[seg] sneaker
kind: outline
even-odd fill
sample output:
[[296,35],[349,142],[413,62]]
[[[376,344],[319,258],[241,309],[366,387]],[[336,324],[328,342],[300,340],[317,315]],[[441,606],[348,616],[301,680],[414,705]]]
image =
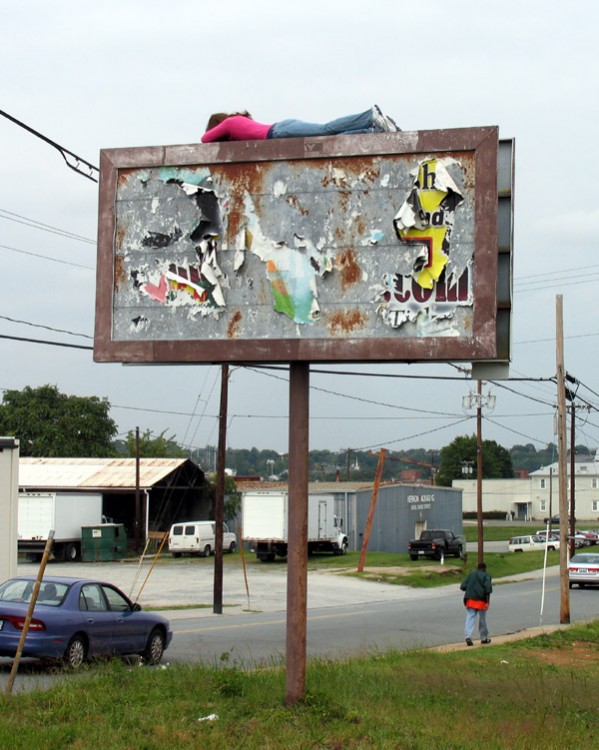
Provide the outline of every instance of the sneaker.
[[473,646],[473,642],[471,638],[466,638],[465,641],[467,646]]
[[482,644],[486,645],[491,643],[491,639],[487,638],[481,640],[481,644]]
[[372,114],[373,126],[380,132],[398,132],[399,129],[394,121],[390,118],[382,113],[379,106],[375,104],[372,108]]
[[383,117],[384,117],[388,124],[389,128],[389,132],[400,132],[401,130],[396,123],[394,119],[389,116],[384,115]]

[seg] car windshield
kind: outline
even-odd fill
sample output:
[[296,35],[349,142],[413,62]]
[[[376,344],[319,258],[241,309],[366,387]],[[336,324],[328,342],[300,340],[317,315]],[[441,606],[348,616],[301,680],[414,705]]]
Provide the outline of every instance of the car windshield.
[[[0,585],[0,601],[5,601],[17,603],[30,603],[35,581],[24,579],[11,579]],[[52,606],[59,606],[61,603],[68,589],[68,584],[49,581],[41,581],[37,599],[37,604]]]

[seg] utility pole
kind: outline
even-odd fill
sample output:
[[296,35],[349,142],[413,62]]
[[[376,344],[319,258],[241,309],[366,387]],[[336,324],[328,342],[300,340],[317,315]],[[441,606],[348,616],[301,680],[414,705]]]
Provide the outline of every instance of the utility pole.
[[219,418],[219,434],[215,496],[215,553],[213,599],[213,614],[222,614],[223,598],[223,535],[224,513],[224,489],[226,454],[226,430],[228,406],[228,390],[229,368],[228,364],[222,364],[221,369],[221,392]]
[[495,404],[495,396],[491,395],[490,390],[486,397],[482,395],[482,380],[477,380],[477,394],[471,393],[463,398],[463,406],[464,410],[476,408],[476,416],[477,432],[476,436],[477,444],[477,538],[478,564],[484,562],[484,541],[483,518],[482,487],[483,467],[482,444],[482,410],[483,406],[493,409]]
[[575,490],[575,404],[573,399],[570,404],[571,416],[570,443],[570,517],[569,521],[570,529],[569,552],[570,559],[575,553]]
[[484,563],[484,547],[483,524],[482,495],[482,475],[483,471],[482,454],[482,389],[481,391],[482,383],[479,379],[477,385],[477,480],[477,542],[478,564]]
[[560,624],[570,624],[569,588],[567,575],[568,547],[566,541],[568,534],[567,464],[566,427],[565,380],[563,338],[563,295],[556,295],[556,361],[557,391],[558,463],[559,467],[558,478],[560,529]]
[[136,427],[135,434],[135,529],[135,548],[138,553],[141,552],[142,545],[141,540],[141,509],[140,486],[140,440],[139,427]]

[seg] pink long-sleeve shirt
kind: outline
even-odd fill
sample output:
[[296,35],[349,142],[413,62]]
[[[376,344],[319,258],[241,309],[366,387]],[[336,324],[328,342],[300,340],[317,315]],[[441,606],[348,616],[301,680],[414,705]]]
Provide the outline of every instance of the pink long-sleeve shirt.
[[218,125],[204,133],[200,140],[204,143],[222,141],[261,140],[266,139],[269,131],[272,126],[259,123],[250,118],[244,116],[234,115],[226,119]]

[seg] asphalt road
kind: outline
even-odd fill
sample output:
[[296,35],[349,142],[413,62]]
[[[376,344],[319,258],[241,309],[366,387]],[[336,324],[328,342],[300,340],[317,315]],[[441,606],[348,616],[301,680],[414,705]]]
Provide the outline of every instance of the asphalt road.
[[[243,667],[284,662],[286,623],[286,564],[248,566],[248,595],[241,565],[224,565],[223,614],[214,614],[212,606],[213,560],[182,559],[157,565],[148,578],[150,564],[116,563],[57,564],[50,566],[49,574],[99,578],[113,582],[134,597],[143,588],[139,601],[144,606],[165,606],[174,634],[173,642],[162,663],[236,664]],[[339,658],[366,653],[445,646],[462,648],[464,613],[461,593],[457,585],[427,590],[414,590],[406,587],[356,579],[331,572],[309,572],[308,589],[308,657]],[[488,618],[492,638],[496,641],[524,634],[530,629],[551,628],[559,624],[560,608],[559,578],[556,568],[547,571],[544,599],[541,574],[524,574],[504,583],[496,581]],[[572,623],[599,617],[599,589],[570,590],[570,610]],[[15,683],[15,692],[49,684],[57,679],[73,679],[69,675],[56,676],[38,663],[25,660]],[[0,659],[0,690],[4,687],[10,668],[10,659]],[[18,573],[36,573],[36,565],[21,565]]]

